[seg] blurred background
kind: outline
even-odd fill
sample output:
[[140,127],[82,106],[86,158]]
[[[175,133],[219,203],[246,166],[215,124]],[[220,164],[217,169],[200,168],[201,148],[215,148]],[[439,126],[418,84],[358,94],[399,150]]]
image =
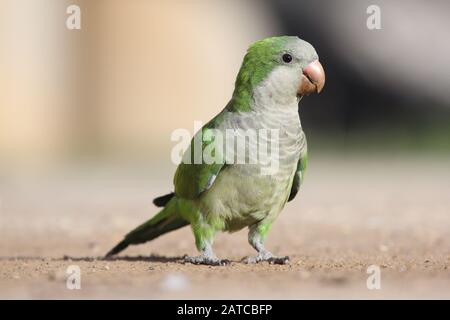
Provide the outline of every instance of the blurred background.
[[[327,88],[322,95],[311,97],[302,103],[301,116],[310,139],[321,139],[321,145],[310,143],[312,149],[357,147],[385,150],[449,151],[450,126],[450,45],[447,40],[450,28],[445,13],[449,8],[447,1],[433,1],[432,7],[421,1],[378,1],[381,11],[382,30],[369,30],[366,26],[368,1],[354,2],[343,0],[330,4],[323,1],[208,1],[111,1],[1,0],[1,31],[0,154],[3,165],[26,166],[47,165],[62,161],[101,156],[144,159],[157,156],[167,160],[171,149],[170,134],[175,128],[191,128],[194,120],[206,121],[222,109],[232,94],[234,80],[248,45],[261,38],[282,34],[297,35],[309,41],[316,47],[327,73]],[[81,7],[81,30],[69,30],[65,27],[66,9],[72,3]]]
[[[387,248],[409,252],[411,234],[416,240],[417,256],[434,250],[448,255],[450,152],[450,26],[448,1],[322,1],[297,1],[126,0],[0,0],[0,232],[4,240],[0,244],[0,256],[25,256],[100,255],[129,229],[152,215],[151,198],[171,190],[175,166],[170,160],[172,130],[179,128],[193,129],[194,120],[207,121],[221,110],[231,97],[234,81],[247,47],[256,40],[275,35],[297,35],[313,44],[325,69],[327,80],[324,92],[302,100],[300,111],[303,126],[308,136],[311,163],[303,199],[289,206],[279,228],[291,229],[294,252],[315,248],[325,255],[343,248],[363,252],[390,253]],[[196,251],[187,230],[181,238],[161,239],[159,253],[176,255]],[[81,30],[66,29],[67,7],[73,3],[81,7]],[[366,25],[368,7],[373,4],[381,8],[381,30],[369,30]],[[222,253],[246,254],[227,247]],[[148,247],[136,249],[132,253],[149,253]],[[273,243],[284,243],[282,237]]]

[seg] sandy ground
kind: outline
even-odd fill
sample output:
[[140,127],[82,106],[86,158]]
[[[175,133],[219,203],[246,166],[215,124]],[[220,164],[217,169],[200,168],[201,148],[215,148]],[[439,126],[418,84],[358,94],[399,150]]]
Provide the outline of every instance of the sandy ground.
[[[188,228],[177,231],[144,245],[131,248],[114,260],[102,260],[102,255],[128,231],[151,215],[156,210],[151,203],[152,198],[170,190],[172,168],[155,167],[159,170],[128,170],[118,167],[79,169],[40,176],[24,173],[20,176],[4,175],[0,181],[0,298],[195,298],[450,298],[450,159],[418,159],[414,157],[328,157],[312,157],[306,182],[299,198],[287,206],[269,234],[267,245],[274,253],[291,256],[291,264],[283,266],[265,264],[247,265],[240,262],[241,258],[254,253],[246,241],[246,230],[233,234],[222,234],[217,237],[215,248],[218,256],[234,260],[230,266],[222,267],[195,266],[181,263],[183,254],[196,254],[193,239]],[[67,267],[77,264],[81,271],[81,290],[69,290],[66,285]],[[366,285],[369,265],[378,265],[381,271],[381,290],[369,290]]]

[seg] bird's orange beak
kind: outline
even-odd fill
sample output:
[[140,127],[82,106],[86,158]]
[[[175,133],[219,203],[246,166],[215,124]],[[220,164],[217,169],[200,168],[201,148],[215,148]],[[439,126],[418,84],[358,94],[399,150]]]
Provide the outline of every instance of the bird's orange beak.
[[297,93],[299,96],[307,95],[314,92],[320,93],[324,86],[325,82],[325,75],[324,70],[321,64],[318,60],[311,63],[306,67],[304,68],[303,73],[301,77],[300,84]]

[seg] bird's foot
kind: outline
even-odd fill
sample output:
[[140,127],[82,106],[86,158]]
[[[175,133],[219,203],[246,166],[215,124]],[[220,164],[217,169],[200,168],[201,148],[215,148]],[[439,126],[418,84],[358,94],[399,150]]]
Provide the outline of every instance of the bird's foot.
[[230,264],[230,261],[225,259],[220,259],[214,256],[205,255],[193,256],[186,256],[188,255],[184,256],[184,262],[186,263],[190,263],[198,265],[222,266],[224,266]]
[[253,264],[263,262],[268,262],[271,264],[278,264],[282,265],[289,264],[289,257],[287,256],[274,256],[271,252],[267,251],[262,251],[264,252],[259,252],[256,256],[248,257],[244,258],[244,262],[248,264]]

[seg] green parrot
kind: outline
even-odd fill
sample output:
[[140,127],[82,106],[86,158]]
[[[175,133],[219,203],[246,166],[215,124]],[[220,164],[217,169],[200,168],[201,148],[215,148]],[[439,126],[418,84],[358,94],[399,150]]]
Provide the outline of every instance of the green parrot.
[[[237,77],[232,98],[222,111],[197,132],[176,171],[174,178],[174,192],[154,199],[154,204],[163,209],[152,218],[127,234],[106,256],[115,255],[130,245],[139,244],[152,240],[161,235],[188,225],[191,226],[200,255],[192,257],[186,256],[185,261],[195,264],[222,265],[229,261],[217,257],[212,249],[216,233],[220,231],[233,232],[248,227],[248,242],[257,252],[257,256],[246,259],[248,263],[266,262],[284,264],[289,262],[289,257],[276,257],[264,247],[264,243],[269,230],[287,202],[294,199],[303,181],[307,163],[307,147],[305,135],[302,129],[298,111],[298,104],[304,95],[322,90],[325,82],[325,75],[315,50],[311,44],[295,36],[279,36],[260,40],[251,45],[247,51]],[[208,132],[225,133],[228,129],[237,132],[276,130],[276,135],[265,136],[265,142],[270,144],[270,151],[277,151],[277,166],[268,173],[262,170],[267,164],[255,158],[259,155],[253,152],[245,153],[244,163],[233,161],[218,148],[220,139]],[[193,157],[209,148],[212,149],[211,155],[224,161],[192,161]],[[263,139],[251,140],[246,139],[245,148],[259,148]],[[195,150],[198,145],[201,150]]]

